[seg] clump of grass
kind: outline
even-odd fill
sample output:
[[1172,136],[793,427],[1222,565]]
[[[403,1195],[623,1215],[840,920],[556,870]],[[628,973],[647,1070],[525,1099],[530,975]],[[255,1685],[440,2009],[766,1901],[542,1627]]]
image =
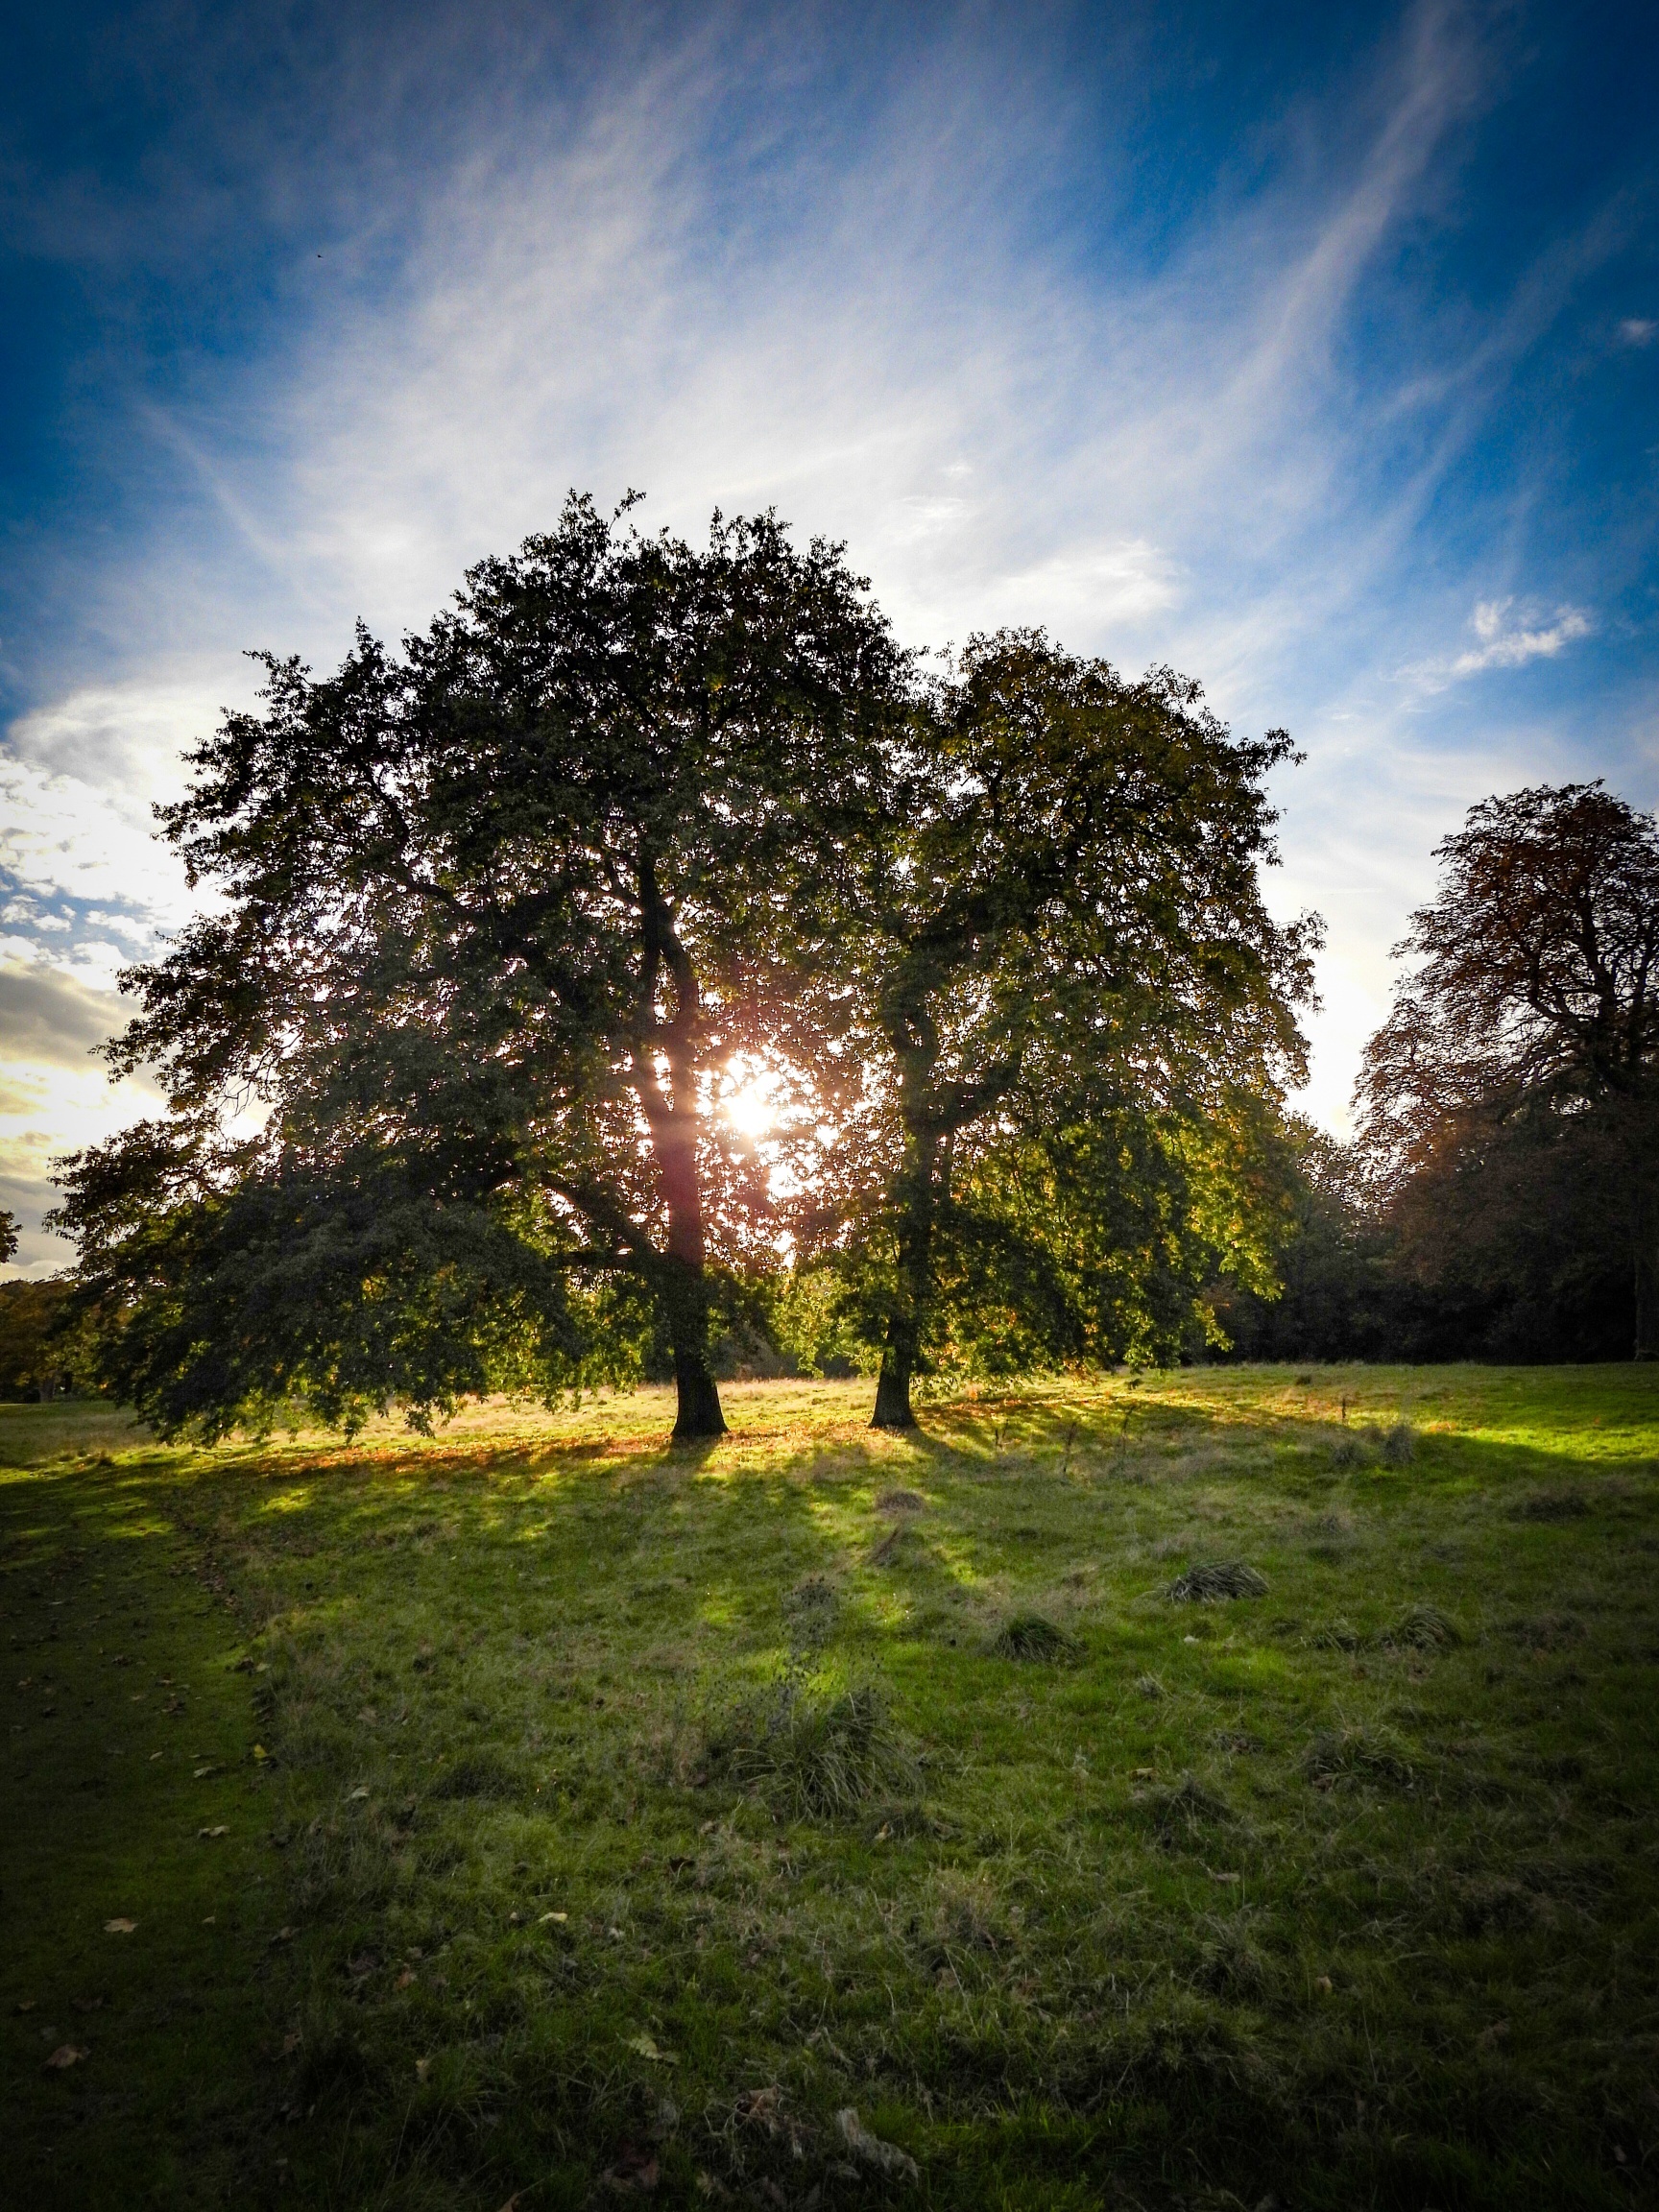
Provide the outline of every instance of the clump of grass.
[[1150,1700],[1161,1700],[1168,1694],[1157,1675],[1147,1671],[1138,1678],[1135,1687],[1139,1695]]
[[876,1685],[856,1685],[830,1695],[814,1692],[792,1673],[784,1675],[766,1695],[737,1702],[710,1732],[707,1743],[707,1767],[741,1787],[761,1789],[781,1811],[811,1818],[843,1818],[881,1792],[898,1792],[915,1787],[915,1766],[893,1724],[885,1695]]
[[1266,1595],[1268,1582],[1257,1570],[1241,1560],[1216,1562],[1196,1562],[1169,1585],[1166,1595],[1171,1602],[1214,1602]]
[[926,1502],[917,1491],[902,1487],[890,1487],[882,1491],[874,1502],[878,1512],[905,1514],[925,1511]]
[[1199,1923],[1202,1936],[1196,1979],[1199,1985],[1215,1995],[1246,2000],[1260,1997],[1267,1990],[1272,1975],[1269,1961],[1255,1940],[1249,1925],[1240,1916],[1229,1920],[1211,1915]]
[[1077,1640],[1061,1626],[1040,1613],[1020,1613],[1009,1619],[994,1640],[992,1649],[998,1656],[1018,1661],[1054,1662],[1074,1655],[1077,1649]]
[[968,1948],[998,1952],[1009,1938],[1010,1914],[986,1870],[944,1867],[933,1877],[931,1906],[926,1917],[934,1943],[946,1949]]
[[1522,1522],[1560,1523],[1587,1518],[1592,1510],[1589,1502],[1581,1492],[1571,1489],[1551,1489],[1533,1492],[1516,1503],[1510,1509],[1510,1518]]
[[1352,1433],[1344,1433],[1335,1440],[1331,1449],[1331,1464],[1334,1469],[1347,1470],[1367,1464],[1368,1455],[1361,1437]]
[[839,1613],[840,1596],[833,1583],[823,1575],[812,1575],[805,1577],[784,1596],[781,1608],[792,1642],[797,1647],[820,1648],[833,1634]]
[[1175,1787],[1153,1790],[1146,1798],[1155,1827],[1163,1839],[1171,1840],[1181,1834],[1195,1835],[1204,1829],[1235,1822],[1238,1816],[1226,1801],[1189,1771]]
[[1316,1649],[1334,1649],[1351,1652],[1361,1648],[1364,1641],[1360,1633],[1342,1615],[1312,1632],[1307,1640],[1310,1647]]
[[1317,1787],[1330,1788],[1344,1784],[1410,1788],[1414,1780],[1414,1769],[1400,1748],[1379,1734],[1359,1726],[1319,1732],[1302,1760],[1304,1775]]
[[515,1800],[525,1793],[527,1786],[522,1772],[498,1753],[486,1747],[464,1753],[445,1766],[431,1785],[429,1794],[435,1799],[452,1801],[476,1799],[501,1801]]
[[1422,1650],[1444,1649],[1460,1646],[1465,1640],[1455,1621],[1431,1603],[1420,1602],[1409,1607],[1393,1625],[1383,1631],[1378,1641],[1385,1647]]
[[1417,1441],[1415,1432],[1409,1424],[1401,1421],[1389,1428],[1382,1435],[1380,1447],[1381,1455],[1384,1464],[1391,1467],[1399,1467],[1410,1464],[1416,1457]]

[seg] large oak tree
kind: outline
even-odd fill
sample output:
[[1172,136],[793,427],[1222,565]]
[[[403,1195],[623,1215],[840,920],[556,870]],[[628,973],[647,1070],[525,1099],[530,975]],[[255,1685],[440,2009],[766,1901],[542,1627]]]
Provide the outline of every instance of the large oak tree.
[[617,1369],[615,1333],[652,1317],[672,1347],[681,1438],[724,1429],[708,1350],[716,1275],[771,1235],[762,1177],[724,1140],[713,1103],[722,1070],[750,1048],[814,1061],[813,996],[800,981],[821,964],[906,689],[906,661],[836,546],[795,548],[773,518],[715,522],[707,548],[637,531],[573,495],[555,531],[471,570],[451,610],[392,653],[364,632],[335,676],[268,658],[262,712],[233,714],[191,757],[195,782],[163,826],[214,903],[162,960],[124,978],[145,1009],[113,1049],[117,1069],[153,1065],[169,1091],[170,1115],[70,1163],[59,1222],[81,1238],[85,1294],[106,1312],[111,1381],[163,1426],[223,1427],[299,1395],[336,1418],[400,1397],[419,1412],[506,1377],[550,1386]]

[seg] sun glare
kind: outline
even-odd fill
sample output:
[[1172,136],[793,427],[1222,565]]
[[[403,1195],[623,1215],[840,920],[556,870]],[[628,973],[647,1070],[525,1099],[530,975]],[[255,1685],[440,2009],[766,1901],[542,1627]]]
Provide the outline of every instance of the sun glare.
[[727,1070],[735,1086],[723,1100],[723,1111],[728,1120],[742,1138],[753,1142],[762,1138],[772,1126],[775,1117],[775,1079],[765,1071],[738,1060]]

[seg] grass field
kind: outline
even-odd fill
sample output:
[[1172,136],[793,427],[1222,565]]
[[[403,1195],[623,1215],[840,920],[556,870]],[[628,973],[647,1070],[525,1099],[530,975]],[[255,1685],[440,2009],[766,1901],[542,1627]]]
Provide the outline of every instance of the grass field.
[[[33,2206],[568,2207],[611,2201],[816,2208],[880,2199],[943,2207],[1599,2207],[1659,2202],[1659,1370],[1195,1370],[933,1407],[914,1442],[869,1433],[867,1383],[729,1387],[730,1439],[706,1453],[670,1453],[666,1395],[648,1390],[555,1415],[485,1407],[426,1443],[395,1430],[197,1452],[163,1448],[102,1407],[0,1408],[0,1634],[9,1639],[0,1879],[0,2202]],[[1171,1598],[1195,1567],[1242,1596]]]

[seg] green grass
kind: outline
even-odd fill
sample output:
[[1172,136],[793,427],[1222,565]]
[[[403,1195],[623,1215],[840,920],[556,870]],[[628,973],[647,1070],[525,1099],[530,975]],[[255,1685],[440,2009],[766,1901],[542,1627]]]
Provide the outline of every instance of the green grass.
[[[553,1416],[484,1407],[426,1443],[387,1426],[348,1445],[308,1435],[208,1453],[162,1448],[100,1407],[0,1408],[0,1635],[10,1639],[0,1876],[3,2200],[33,2206],[576,2207],[652,2190],[659,2204],[815,2206],[882,2198],[942,2207],[1392,2207],[1623,2206],[1659,2200],[1659,1370],[1202,1370],[934,1406],[915,1441],[869,1433],[866,1385],[769,1383],[727,1391],[733,1436],[702,1454],[668,1451],[669,1401],[654,1390]],[[1244,1565],[1264,1595],[1175,1600],[1193,1568]]]

